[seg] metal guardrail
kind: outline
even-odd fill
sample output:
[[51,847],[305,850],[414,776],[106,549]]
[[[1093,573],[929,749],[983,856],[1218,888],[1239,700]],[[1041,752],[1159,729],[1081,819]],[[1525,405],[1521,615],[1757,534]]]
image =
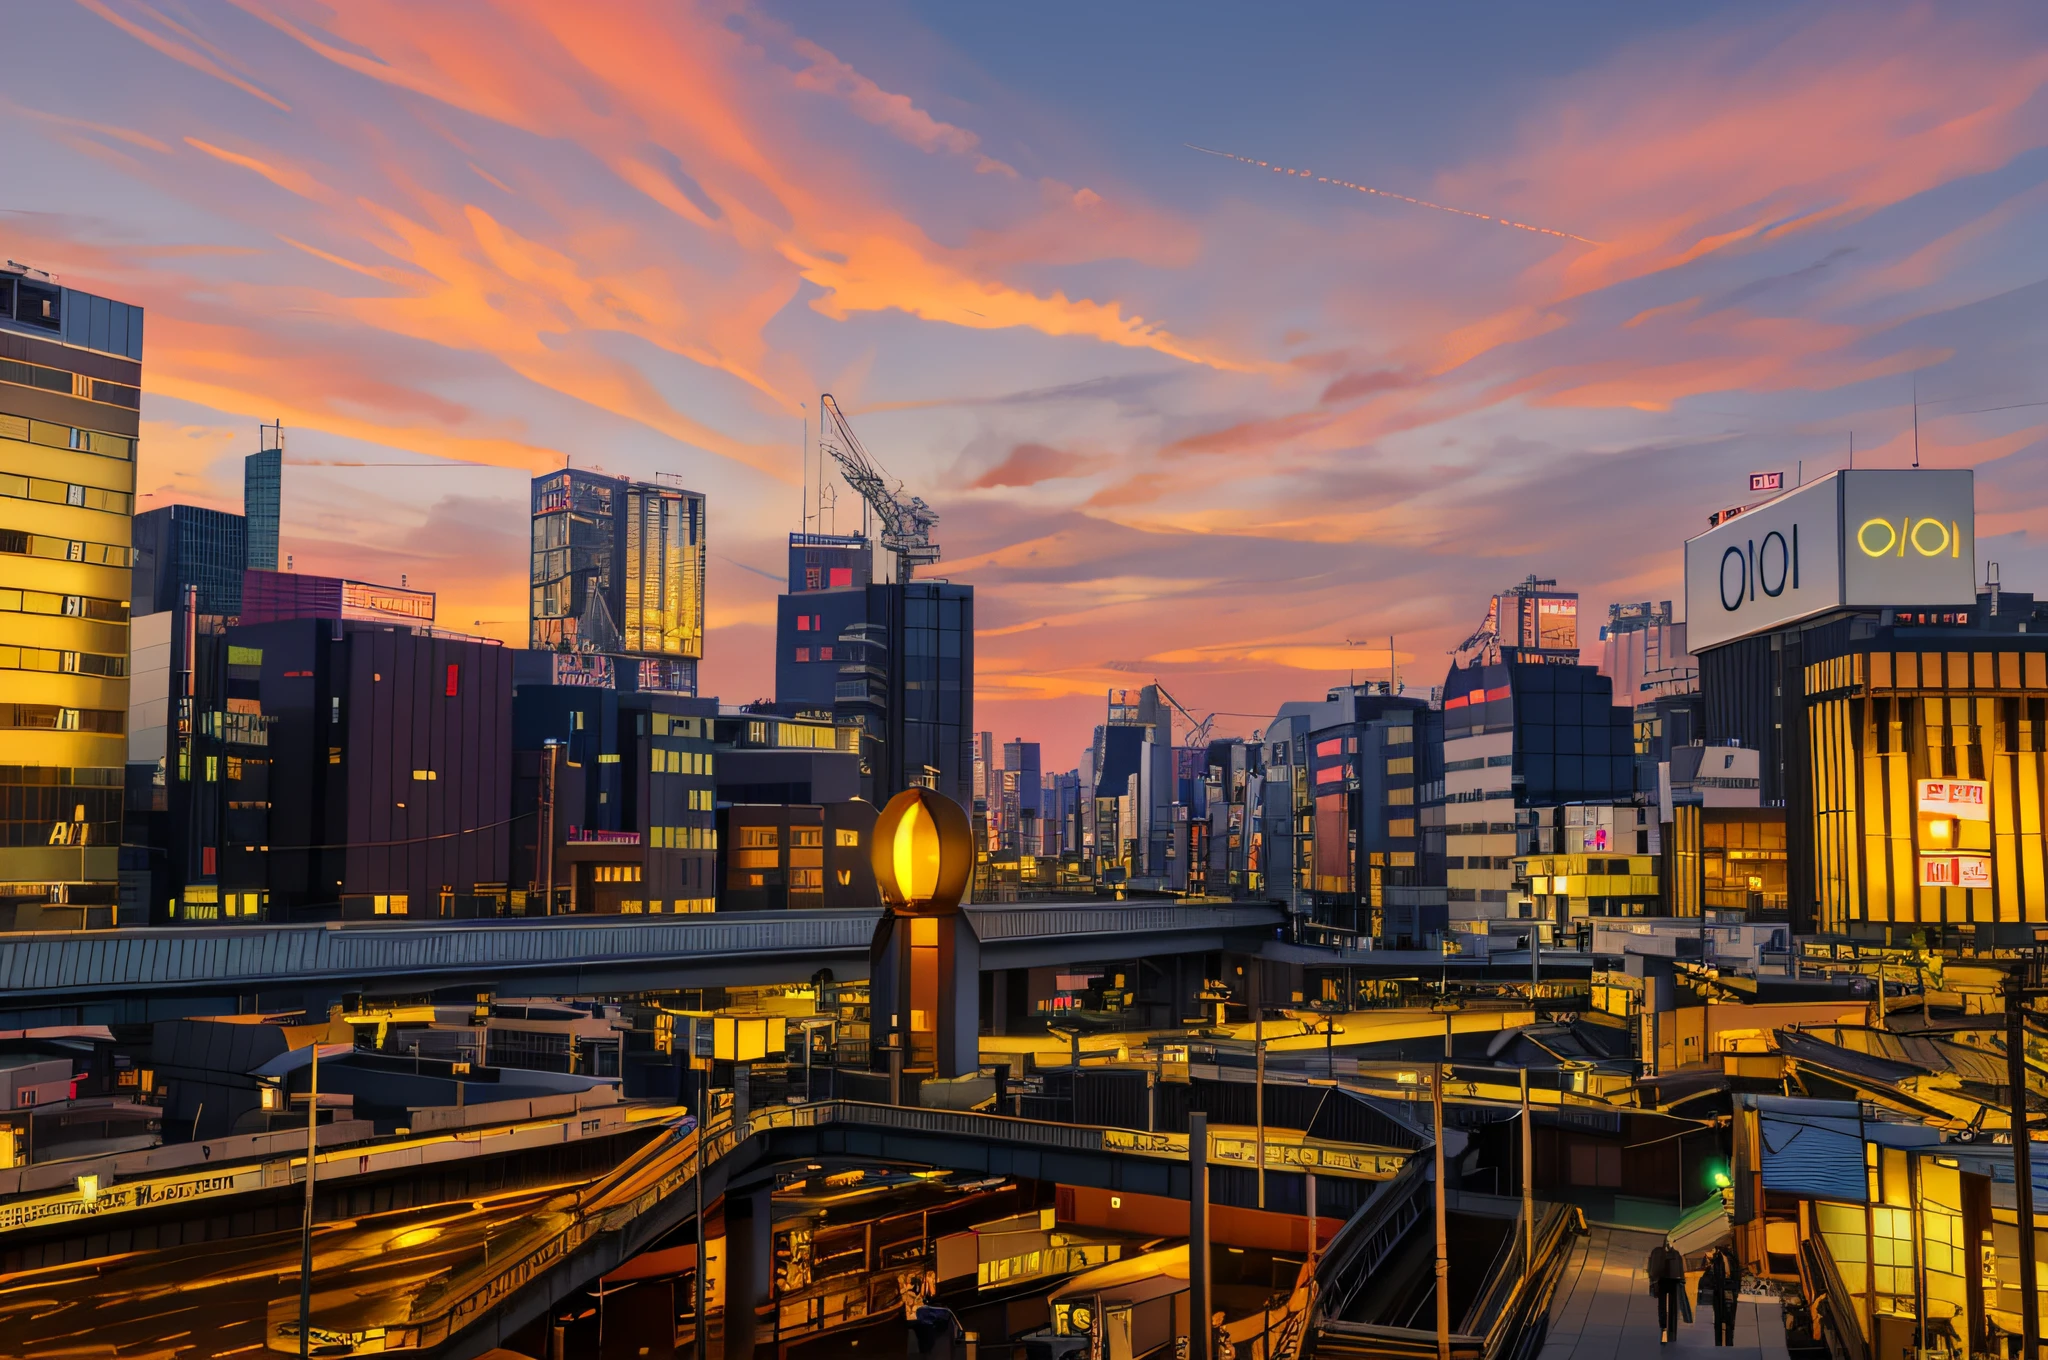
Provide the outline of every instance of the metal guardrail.
[[[737,1127],[729,1116],[707,1128],[683,1133],[674,1127],[634,1153],[614,1171],[541,1217],[562,1219],[558,1227],[513,1258],[483,1264],[414,1300],[415,1316],[386,1330],[379,1342],[385,1351],[429,1349],[443,1344],[519,1290],[602,1235],[625,1230],[663,1201],[688,1189],[697,1170],[698,1139],[705,1139],[703,1154],[706,1173],[756,1135],[782,1128],[817,1128],[832,1124],[993,1141],[1056,1150],[1183,1159],[1185,1154],[1113,1144],[1108,1134],[1129,1132],[1094,1126],[1050,1124],[1000,1115],[833,1100],[759,1110]],[[1413,1164],[1400,1175],[1415,1173]]]
[[[0,936],[0,993],[92,993],[208,984],[279,984],[304,979],[411,973],[484,972],[681,958],[730,958],[827,953],[865,955],[880,912],[806,910],[710,914],[673,918],[541,918],[453,923],[355,923],[132,928],[93,933],[30,933]],[[1258,927],[1278,923],[1278,910],[1264,907],[1181,907],[1134,903],[1077,906],[969,908],[975,929],[984,943]]]

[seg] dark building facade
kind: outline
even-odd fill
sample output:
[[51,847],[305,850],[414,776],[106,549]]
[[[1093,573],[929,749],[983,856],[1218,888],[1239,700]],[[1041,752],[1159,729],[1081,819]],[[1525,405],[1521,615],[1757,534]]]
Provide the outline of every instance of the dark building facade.
[[269,783],[267,872],[271,914],[289,919],[454,918],[506,914],[512,849],[512,653],[496,643],[438,635],[430,630],[322,618],[306,618],[235,627],[225,632],[230,672],[244,666],[256,678],[273,777]]
[[973,805],[974,596],[972,586],[939,581],[911,581],[867,586],[865,620],[840,634],[847,656],[835,688],[834,713],[841,721],[860,727],[865,798],[878,806],[906,787],[928,785],[970,809]]
[[187,587],[197,590],[197,609],[201,613],[233,618],[241,613],[243,578],[247,562],[247,523],[242,515],[192,505],[176,504],[138,514],[134,519],[135,562],[131,601],[134,615],[157,613],[177,608]]
[[[711,735],[715,702],[662,694],[622,693],[601,687],[520,683],[514,696],[516,759],[514,885],[516,910],[523,914],[692,914],[714,910],[717,839],[714,822],[714,792],[720,758]],[[556,790],[552,818],[540,813],[549,786]],[[545,655],[523,653],[521,667]]]

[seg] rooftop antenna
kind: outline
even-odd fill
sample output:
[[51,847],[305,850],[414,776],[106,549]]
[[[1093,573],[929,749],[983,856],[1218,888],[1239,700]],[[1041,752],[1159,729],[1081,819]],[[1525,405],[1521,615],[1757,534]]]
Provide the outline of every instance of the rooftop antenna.
[[802,485],[800,491],[800,532],[808,533],[809,529],[810,496],[809,487],[810,457],[810,445],[808,433],[808,403],[799,402],[802,413],[802,432],[800,451]]
[[1920,465],[1917,388],[1917,372],[1913,382],[1913,459],[1912,466],[1917,469]]
[[1854,465],[1855,450],[1854,441],[1854,435],[1853,430],[1849,434],[1849,469],[1853,471]]

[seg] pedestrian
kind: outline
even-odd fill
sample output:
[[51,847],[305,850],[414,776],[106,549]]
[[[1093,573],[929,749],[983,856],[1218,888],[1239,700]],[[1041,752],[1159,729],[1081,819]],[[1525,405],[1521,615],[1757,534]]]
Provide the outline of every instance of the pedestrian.
[[1662,1342],[1676,1341],[1679,1323],[1687,1310],[1684,1286],[1686,1274],[1684,1256],[1661,1239],[1649,1254],[1646,1270],[1651,1294],[1657,1300],[1658,1320]]
[[1718,1247],[1706,1258],[1699,1286],[1699,1301],[1703,1311],[1711,1309],[1715,1346],[1733,1346],[1734,1327],[1740,1288],[1740,1273],[1726,1247]]

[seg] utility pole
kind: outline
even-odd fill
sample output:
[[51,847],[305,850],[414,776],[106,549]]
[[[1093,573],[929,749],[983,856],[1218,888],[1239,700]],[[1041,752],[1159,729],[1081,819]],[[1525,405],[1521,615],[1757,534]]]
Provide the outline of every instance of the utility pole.
[[2016,1200],[2024,1360],[2039,1360],[2040,1328],[2035,1226],[2025,1052],[2025,1012],[2029,990],[2027,973],[2040,967],[2035,960],[2023,957],[2009,976],[2006,996],[2008,1080],[2011,1098],[2011,1119]]
[[317,1031],[311,1045],[311,1073],[308,1103],[307,1148],[302,1228],[302,1249],[299,1312],[299,1352],[302,1360],[310,1358],[310,1313],[313,1229],[315,1210],[315,1174],[317,1150],[318,1071],[319,1035]]
[[[696,1267],[694,1287],[694,1360],[708,1360],[707,1276],[708,1268],[704,1191],[705,1165],[705,1142],[708,1132],[710,1086],[708,1069],[692,1069],[696,1074],[697,1110],[694,1187],[695,1191],[695,1231]],[[691,1032],[690,1055],[695,1060],[694,1027]]]
[[1445,1112],[1443,1089],[1447,1066],[1440,1062],[1436,1065],[1432,1087],[1435,1194],[1435,1258],[1434,1267],[1436,1327],[1438,1360],[1451,1360],[1448,1239],[1447,1226],[1447,1190],[1445,1144]]
[[1189,1114],[1188,1142],[1190,1226],[1189,1247],[1189,1360],[1213,1360],[1213,1332],[1210,1319],[1211,1303],[1210,1241],[1207,1166],[1208,1138],[1206,1112],[1194,1111]]
[[1257,1208],[1266,1208],[1266,1158],[1264,1102],[1265,1049],[1263,1035],[1263,1010],[1261,1006],[1255,1018],[1255,1147],[1257,1162]]
[[1524,1282],[1533,1281],[1535,1246],[1535,1230],[1533,1184],[1533,1134],[1531,1112],[1530,1076],[1526,1065],[1521,1070],[1521,1114],[1522,1208],[1524,1223]]
[[554,866],[556,765],[560,747],[553,738],[545,742],[539,782],[538,833],[536,851],[536,869],[543,897],[542,915],[552,915],[554,911]]

